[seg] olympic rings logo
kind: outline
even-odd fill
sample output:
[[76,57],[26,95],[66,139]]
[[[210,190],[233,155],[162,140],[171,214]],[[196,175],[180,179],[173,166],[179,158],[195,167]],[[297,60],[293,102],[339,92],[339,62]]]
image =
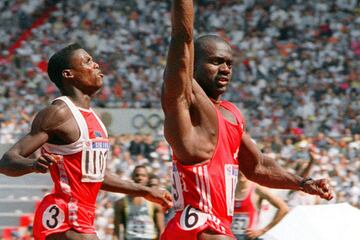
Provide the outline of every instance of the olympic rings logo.
[[151,129],[157,129],[162,125],[164,121],[162,117],[158,114],[157,113],[153,113],[147,116],[144,116],[144,115],[140,113],[133,116],[132,121],[132,126],[136,129],[141,129],[145,127],[149,127]]

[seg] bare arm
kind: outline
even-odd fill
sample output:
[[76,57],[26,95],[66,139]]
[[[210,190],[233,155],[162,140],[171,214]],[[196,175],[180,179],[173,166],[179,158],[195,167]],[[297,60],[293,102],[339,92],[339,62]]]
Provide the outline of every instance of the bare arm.
[[262,154],[248,134],[244,133],[242,139],[241,146],[239,152],[239,162],[240,160],[239,168],[244,173],[247,178],[264,186],[272,188],[276,188],[297,190],[301,190],[311,194],[318,195],[323,198],[330,200],[332,196],[327,180],[323,179],[303,182],[304,178],[288,172],[284,169],[273,159]]
[[309,153],[310,158],[308,163],[304,169],[300,174],[300,176],[304,177],[305,178],[309,177],[310,173],[311,170],[315,161],[314,154],[315,156],[315,152],[313,152],[310,148]]
[[125,215],[124,210],[124,199],[123,199],[116,201],[114,204],[114,233],[115,239],[120,239],[121,227],[120,227],[122,224],[123,228],[124,229],[125,229],[124,220]]
[[156,226],[159,232],[159,237],[164,230],[165,228],[165,218],[164,213],[159,205],[155,205],[155,220],[154,218]]
[[172,27],[171,40],[167,57],[167,65],[164,74],[164,81],[162,98],[162,102],[165,113],[172,110],[173,108],[177,109],[177,104],[184,104],[189,106],[192,89],[193,67],[194,54],[193,51],[194,48],[193,43],[193,21],[194,17],[193,2],[192,0],[174,0],[172,5],[171,16]]
[[252,140],[248,134],[244,133],[242,139],[241,146],[239,152],[240,169],[248,179],[266,187],[277,188],[300,190],[300,183],[302,178],[286,171],[277,164],[274,160],[263,155]]
[[134,196],[141,196],[152,202],[160,204],[165,210],[167,210],[172,207],[172,198],[170,193],[164,190],[152,188],[138,184],[133,182],[120,179],[120,177],[114,174],[107,170],[102,185],[101,189],[106,191],[123,193],[128,194]]
[[287,205],[282,199],[277,196],[273,194],[267,189],[263,187],[257,185],[256,192],[260,197],[262,199],[266,199],[272,205],[277,208],[277,211],[271,222],[265,227],[262,229],[262,233],[261,235],[268,231],[279,222],[280,222],[283,217],[288,213],[289,209]]
[[185,139],[189,137],[192,131],[190,111],[189,110],[191,104],[192,90],[194,47],[193,40],[193,21],[194,17],[193,2],[192,0],[174,0],[172,5],[171,16],[172,28],[171,39],[167,57],[167,65],[164,74],[164,79],[161,100],[162,106],[165,116],[165,137],[172,146],[181,139]]
[[10,176],[19,176],[33,172],[39,172],[43,173],[47,172],[49,166],[56,161],[52,156],[45,154],[36,159],[29,157],[53,136],[53,132],[67,120],[66,113],[61,106],[52,105],[39,112],[33,122],[30,133],[22,138],[3,155],[0,161],[0,173]]
[[134,196],[145,196],[149,194],[152,190],[151,188],[135,183],[134,182],[120,179],[120,177],[115,174],[112,173],[108,170],[106,170],[105,176],[102,185],[101,189],[107,191],[113,192],[117,192],[127,194]]

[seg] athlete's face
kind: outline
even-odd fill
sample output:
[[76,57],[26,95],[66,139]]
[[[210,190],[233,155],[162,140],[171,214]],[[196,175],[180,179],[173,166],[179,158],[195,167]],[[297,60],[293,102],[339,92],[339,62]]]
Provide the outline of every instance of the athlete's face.
[[148,181],[148,173],[146,169],[142,167],[138,167],[140,168],[136,168],[133,174],[133,179],[135,183],[138,183],[143,185],[147,185]]
[[206,49],[202,51],[196,63],[195,68],[194,76],[197,81],[204,90],[209,97],[216,99],[225,92],[228,87],[232,74],[232,64],[233,60],[232,51],[231,47],[226,42],[218,41],[209,41],[206,45]]
[[70,61],[71,65],[71,69],[70,69],[72,76],[72,85],[79,89],[83,92],[87,94],[91,95],[95,93],[102,87],[103,81],[103,75],[98,65],[86,51],[82,49],[77,49],[73,54]]
[[153,187],[158,188],[160,185],[160,180],[157,178],[151,178],[149,181],[148,185],[149,187]]

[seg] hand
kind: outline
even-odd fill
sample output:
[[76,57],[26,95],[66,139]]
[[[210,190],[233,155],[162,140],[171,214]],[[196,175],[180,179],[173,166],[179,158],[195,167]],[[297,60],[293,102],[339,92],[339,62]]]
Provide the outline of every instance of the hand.
[[319,151],[315,146],[311,146],[309,149],[309,150],[310,162],[316,162],[314,161],[319,159]]
[[256,230],[252,229],[247,229],[245,232],[246,236],[247,234],[247,239],[253,240],[262,235],[266,232],[264,229],[260,229]]
[[302,190],[307,193],[314,195],[317,195],[324,199],[329,200],[331,200],[333,197],[332,190],[331,192],[330,186],[327,179],[320,179],[316,180],[309,180],[304,183],[303,188]]
[[34,161],[32,165],[33,171],[33,172],[40,173],[47,173],[47,172],[49,168],[52,164],[57,163],[57,158],[54,156],[49,154],[43,153],[39,158]]
[[172,200],[172,196],[171,195],[168,191],[159,189],[151,188],[149,192],[144,198],[152,202],[160,204],[165,212],[173,206]]

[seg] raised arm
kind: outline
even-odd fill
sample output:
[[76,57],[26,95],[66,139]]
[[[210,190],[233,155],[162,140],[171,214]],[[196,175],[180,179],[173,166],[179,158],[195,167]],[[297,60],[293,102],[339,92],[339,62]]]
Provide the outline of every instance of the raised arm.
[[164,122],[164,135],[166,139],[172,147],[174,153],[180,161],[187,159],[192,159],[196,154],[198,148],[195,148],[194,141],[198,141],[198,137],[194,130],[194,122],[193,118],[195,114],[191,113],[194,109],[190,110],[194,105],[193,80],[194,47],[193,34],[193,25],[194,17],[193,0],[174,0],[172,5],[171,16],[172,29],[171,36],[171,40],[168,52],[167,61],[167,65],[164,74],[164,79],[162,91],[161,102],[165,117]]
[[262,154],[257,147],[248,134],[244,133],[242,139],[241,146],[239,152],[239,162],[240,160],[239,168],[244,173],[247,178],[264,186],[272,188],[276,188],[297,190],[301,190],[310,194],[317,195],[325,199],[329,200],[333,197],[327,180],[323,179],[318,180],[306,179],[288,172],[283,168],[273,159]]
[[171,40],[168,52],[167,61],[167,65],[164,74],[164,81],[162,97],[162,104],[165,114],[170,111],[178,110],[179,107],[187,107],[188,109],[191,100],[194,54],[193,31],[194,12],[193,7],[193,0],[174,0],[172,5],[171,16],[172,29],[171,36]]

